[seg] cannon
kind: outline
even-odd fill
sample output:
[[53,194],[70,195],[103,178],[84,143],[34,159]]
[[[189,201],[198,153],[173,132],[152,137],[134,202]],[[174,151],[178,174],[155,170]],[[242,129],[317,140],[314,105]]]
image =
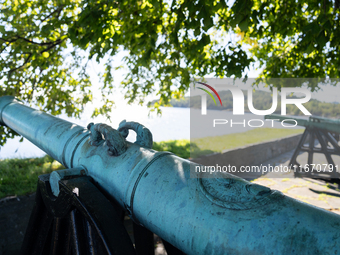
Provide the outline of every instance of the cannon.
[[[340,120],[311,116],[307,119],[296,118],[273,114],[271,115],[266,115],[264,119],[270,119],[279,121],[283,121],[288,124],[304,126],[305,130],[297,146],[289,163],[290,168],[294,170],[294,176],[302,176],[316,178],[335,179],[340,177],[339,170],[339,166],[335,164],[332,158],[332,155],[336,155],[340,156],[339,138],[340,130]],[[324,154],[328,164],[314,164],[313,159],[313,153],[320,153]],[[307,164],[303,165],[297,161],[297,157],[302,152],[307,152],[308,154]],[[321,166],[318,168],[315,166]]]
[[[199,172],[195,177],[190,177],[190,171],[195,171],[197,164],[181,158],[168,152],[158,152],[151,149],[152,135],[148,129],[138,123],[122,121],[117,130],[103,124],[90,124],[85,128],[23,105],[12,96],[0,97],[0,123],[19,133],[64,165],[67,169],[40,176],[38,182],[36,204],[31,216],[21,251],[25,254],[152,254],[145,230],[155,233],[169,245],[168,254],[330,254],[340,253],[340,215],[315,207],[286,196],[279,192],[263,186],[252,183],[227,173],[203,179]],[[141,233],[133,246],[121,222],[121,211],[127,213],[135,223],[137,232]],[[125,139],[130,129],[137,131],[136,143],[128,143]]]

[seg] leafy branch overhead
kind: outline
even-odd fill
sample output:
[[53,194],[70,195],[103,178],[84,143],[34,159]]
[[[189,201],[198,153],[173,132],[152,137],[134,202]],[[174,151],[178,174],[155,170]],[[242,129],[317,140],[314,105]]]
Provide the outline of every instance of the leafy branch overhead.
[[[157,105],[168,103],[171,98],[179,98],[186,92],[192,78],[212,74],[218,77],[240,77],[258,60],[263,70],[262,77],[339,77],[339,40],[339,0],[310,1],[261,1],[239,0],[227,2],[223,0],[176,0],[172,1],[154,0],[122,1],[98,0],[0,0],[0,95],[13,95],[56,115],[64,111],[70,116],[79,116],[85,105],[93,99],[90,77],[86,71],[88,60],[105,61],[105,68],[101,74],[101,86],[102,104],[92,115],[108,114],[114,103],[110,96],[114,88],[113,78],[114,56],[123,49],[128,53],[124,59],[128,72],[122,84],[125,97],[131,102],[143,103],[147,95],[156,92],[159,98]],[[7,135],[14,135],[7,130],[0,140],[4,144]]]
[[[314,1],[310,0],[304,1],[287,0],[281,1],[254,1],[251,8],[251,12],[245,14],[241,14],[242,18],[236,31],[242,38],[242,42],[250,47],[250,52],[253,57],[260,62],[261,66],[265,67],[262,73],[262,77],[299,78],[339,78],[340,70],[340,1],[336,0]],[[312,91],[318,89],[317,84],[309,84]]]

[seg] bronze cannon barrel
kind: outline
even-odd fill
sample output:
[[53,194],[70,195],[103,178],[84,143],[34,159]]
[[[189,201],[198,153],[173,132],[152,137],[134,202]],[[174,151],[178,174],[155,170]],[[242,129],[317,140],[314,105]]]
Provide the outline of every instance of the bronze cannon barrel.
[[[158,152],[151,149],[152,140],[150,132],[144,126],[131,122],[122,122],[117,131],[104,124],[91,124],[86,128],[52,116],[23,105],[12,97],[0,97],[0,123],[7,126],[22,135],[68,168],[84,169],[91,177],[127,211],[135,222],[144,226],[187,254],[336,254],[340,254],[340,216],[286,196],[279,192],[260,185],[254,184],[229,174],[212,178],[190,177],[190,171],[195,171],[199,165],[166,152]],[[125,140],[128,128],[137,131],[137,143],[130,143]]]

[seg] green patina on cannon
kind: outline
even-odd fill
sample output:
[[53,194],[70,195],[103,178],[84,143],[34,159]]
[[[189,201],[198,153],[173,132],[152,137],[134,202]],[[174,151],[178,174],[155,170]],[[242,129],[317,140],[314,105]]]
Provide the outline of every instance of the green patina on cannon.
[[[340,216],[289,197],[278,191],[250,182],[229,174],[207,178],[200,176],[191,177],[191,170],[200,165],[178,157],[169,152],[158,152],[151,149],[152,141],[151,131],[138,123],[122,121],[117,130],[105,124],[90,124],[85,128],[28,107],[11,97],[0,97],[0,124],[5,125],[28,139],[64,165],[67,169],[39,177],[35,207],[32,213],[22,248],[22,254],[148,254],[152,255],[154,250],[152,239],[154,232],[164,241],[168,254],[191,254],[196,255],[217,254],[283,254],[338,254],[340,245]],[[121,221],[126,212],[134,222],[135,245],[134,247]],[[130,129],[137,133],[137,139],[134,144],[125,140]]]
[[[283,122],[286,124],[304,126],[305,130],[291,159],[289,165],[294,171],[294,176],[301,176],[323,178],[340,178],[339,170],[339,166],[335,164],[332,155],[340,156],[339,136],[340,132],[340,120],[311,116],[307,119],[271,114],[273,115],[266,115],[265,119],[275,120]],[[313,160],[313,155],[316,153],[321,153],[325,155],[328,164],[316,164]],[[300,164],[297,160],[297,158],[301,152],[308,152],[308,157],[307,164]]]

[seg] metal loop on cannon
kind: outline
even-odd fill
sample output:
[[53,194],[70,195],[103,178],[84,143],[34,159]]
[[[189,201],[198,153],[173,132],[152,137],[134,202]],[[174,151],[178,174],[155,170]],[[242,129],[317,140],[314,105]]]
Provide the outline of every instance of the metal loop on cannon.
[[152,148],[153,142],[152,134],[148,128],[137,122],[126,122],[126,120],[123,120],[119,125],[118,131],[119,131],[124,138],[126,138],[127,137],[129,133],[129,129],[131,129],[135,131],[137,135],[137,138],[135,143],[147,148]]
[[109,148],[107,153],[111,156],[118,156],[122,154],[127,150],[127,146],[125,138],[116,130],[109,126],[105,124],[98,124],[90,123],[87,127],[90,132],[91,130],[90,144],[95,146],[99,146],[103,141],[103,135],[106,142],[106,144]]

